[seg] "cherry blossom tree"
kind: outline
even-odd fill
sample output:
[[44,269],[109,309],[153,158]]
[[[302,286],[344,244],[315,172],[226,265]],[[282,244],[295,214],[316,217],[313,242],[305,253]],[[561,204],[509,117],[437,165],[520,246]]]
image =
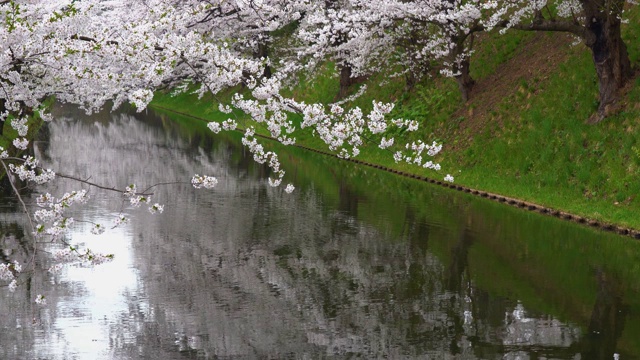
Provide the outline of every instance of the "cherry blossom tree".
[[598,79],[600,104],[597,113],[590,120],[594,122],[599,122],[612,112],[614,104],[618,96],[619,89],[623,87],[632,76],[632,68],[626,46],[621,35],[621,28],[624,21],[625,7],[637,5],[635,0],[581,0],[525,1],[490,1],[485,5],[492,10],[491,15],[482,21],[484,26],[490,28],[498,26],[507,29],[511,28],[528,31],[549,31],[570,33],[578,37],[591,51],[594,65]]
[[[455,78],[458,82],[463,100],[467,99],[474,82],[469,73],[474,34],[483,31],[515,29],[529,31],[544,31],[565,32],[575,35],[590,49],[598,79],[600,104],[597,112],[591,120],[597,123],[612,112],[619,90],[632,77],[632,69],[626,47],[621,35],[621,28],[624,23],[625,7],[638,5],[636,0],[555,0],[551,1],[499,0],[486,1],[474,0],[389,0],[377,1],[345,0],[340,2],[339,11],[325,12],[325,16],[314,15],[315,26],[304,38],[310,44],[310,53],[330,54],[343,63],[355,64],[356,74],[366,74],[388,68],[394,55],[405,54],[405,65],[415,60],[440,62],[444,74]],[[413,77],[419,76],[423,66],[404,66]],[[326,39],[342,39],[331,42]],[[403,64],[396,58],[395,64]],[[377,67],[373,64],[385,64]]]
[[618,92],[632,76],[632,70],[626,46],[621,35],[621,28],[624,22],[625,7],[638,5],[636,0],[562,0],[516,1],[506,0],[480,1],[476,0],[406,1],[388,0],[376,3],[380,13],[393,14],[400,19],[409,18],[415,21],[436,26],[439,31],[429,42],[436,51],[431,53],[435,58],[442,56],[449,66],[446,71],[458,81],[464,99],[468,98],[468,92],[474,83],[469,74],[470,57],[472,53],[472,41],[474,33],[499,28],[503,31],[510,28],[528,31],[544,31],[565,32],[575,35],[590,49],[598,79],[600,104],[597,112],[591,120],[595,122],[600,121],[612,112]]
[[357,82],[358,78],[364,77],[380,69],[380,63],[376,60],[382,60],[388,57],[389,46],[385,42],[389,40],[379,25],[382,19],[379,15],[371,12],[356,1],[340,0],[327,0],[317,2],[309,8],[295,35],[300,42],[297,51],[298,61],[302,61],[306,70],[314,70],[318,65],[328,61],[334,61],[338,73],[340,86],[337,98],[341,99],[347,96],[350,86]]
[[474,34],[485,29],[481,24],[484,3],[479,1],[457,0],[415,0],[411,1],[387,0],[380,2],[369,2],[365,5],[370,8],[372,12],[383,14],[397,39],[405,39],[402,48],[406,53],[406,57],[412,65],[407,67],[413,78],[418,79],[423,76],[424,66],[414,66],[417,64],[436,61],[440,63],[441,73],[456,80],[459,86],[461,96],[463,101],[468,100],[470,91],[475,83],[470,74],[470,58],[473,52],[473,42]]
[[432,69],[432,63],[438,62],[442,74],[455,78],[459,85],[462,98],[465,102],[474,83],[470,75],[469,59],[472,53],[473,33],[485,30],[481,23],[483,13],[482,3],[476,1],[442,0],[421,0],[405,1],[398,0],[370,1],[352,0],[319,3],[312,14],[304,18],[298,35],[306,46],[300,53],[310,54],[316,63],[327,58],[334,60],[340,67],[341,94],[345,93],[355,77],[388,70],[397,67],[401,69],[396,75],[405,75],[408,88],[412,88],[415,83]]
[[277,37],[275,34],[290,25],[295,25],[303,16],[310,7],[309,0],[269,0],[265,1],[251,0],[242,0],[233,2],[224,1],[218,2],[201,1],[206,4],[205,10],[189,27],[198,27],[202,31],[213,33],[218,41],[227,42],[238,52],[264,62],[264,76],[271,77],[272,68],[270,56],[271,52],[278,49],[272,46]]

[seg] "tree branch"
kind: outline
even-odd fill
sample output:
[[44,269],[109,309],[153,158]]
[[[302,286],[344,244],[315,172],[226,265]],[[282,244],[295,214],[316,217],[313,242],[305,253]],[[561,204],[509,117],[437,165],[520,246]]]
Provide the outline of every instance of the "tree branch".
[[[124,191],[115,187],[108,187],[104,186],[85,180],[75,177],[58,173],[55,173],[56,177],[58,177],[72,180],[89,185],[93,187],[95,187],[99,189],[117,192],[122,193],[124,193]],[[136,195],[146,196],[150,196],[154,194],[153,193],[149,193],[143,192]],[[151,187],[147,188],[150,189]]]
[[541,19],[535,19],[534,21],[524,24],[514,24],[510,26],[507,20],[503,21],[497,25],[497,27],[506,28],[511,28],[524,31],[540,31],[563,32],[571,33],[580,37],[583,39],[587,39],[588,35],[587,29],[583,26],[572,22]]

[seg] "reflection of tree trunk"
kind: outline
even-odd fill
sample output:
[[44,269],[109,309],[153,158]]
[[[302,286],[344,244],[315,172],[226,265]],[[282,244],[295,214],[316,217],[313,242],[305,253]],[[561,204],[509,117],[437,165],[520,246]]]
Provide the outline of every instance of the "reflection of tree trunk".
[[[1,177],[0,178],[0,194],[3,196],[7,197],[13,195],[13,190],[9,179],[8,176],[3,176]],[[2,173],[4,173],[4,169],[2,169]]]
[[430,234],[430,226],[423,220],[416,219],[414,212],[408,208],[405,223],[408,224],[414,224],[416,229],[411,232],[412,234],[409,240],[410,242],[410,249],[414,255],[418,255],[420,258],[424,257],[428,250],[428,245]]
[[427,223],[416,218],[415,214],[412,209],[407,208],[403,228],[403,232],[409,236],[409,242],[407,258],[411,261],[408,271],[408,279],[405,296],[409,299],[419,299],[424,296],[424,286],[428,283],[427,272],[422,264],[425,257],[428,251],[428,242],[430,234],[430,228]]
[[[24,228],[16,223],[11,223],[0,226],[0,248],[4,250],[0,254],[0,263],[9,263],[16,260],[20,262],[26,261],[33,254],[33,250],[31,242],[25,235]],[[22,210],[17,204],[16,207],[10,207],[11,211],[16,212],[21,212]],[[16,246],[22,249],[23,255],[18,254]],[[13,195],[13,191],[11,191],[11,195]]]
[[451,251],[451,262],[448,268],[446,281],[447,289],[453,292],[459,292],[461,289],[463,275],[468,266],[468,251],[473,242],[472,238],[464,230],[461,234],[458,242]]
[[349,214],[351,216],[357,217],[358,213],[358,205],[359,201],[356,193],[352,191],[347,181],[341,180],[339,187],[339,202],[338,206],[339,210]]
[[598,287],[598,291],[587,333],[585,337],[585,346],[580,358],[585,359],[611,359],[616,349],[616,343],[622,332],[624,324],[625,311],[617,285],[614,280],[608,277],[602,270],[598,270],[597,277]]
[[[446,289],[459,296],[464,297],[467,291],[467,287],[463,285],[464,272],[468,270],[468,251],[473,242],[471,238],[464,229],[459,237],[459,242],[451,249],[451,262],[445,274],[445,281]],[[460,354],[462,350],[459,345],[461,339],[460,338],[464,333],[464,327],[465,322],[464,317],[459,308],[456,297],[451,297],[451,307],[447,314],[451,320],[455,333],[449,344],[449,350],[453,354]]]

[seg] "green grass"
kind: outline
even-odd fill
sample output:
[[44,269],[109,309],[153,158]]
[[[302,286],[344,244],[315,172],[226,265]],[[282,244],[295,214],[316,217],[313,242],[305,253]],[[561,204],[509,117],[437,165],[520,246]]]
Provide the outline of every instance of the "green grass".
[[475,79],[482,79],[496,72],[499,66],[511,58],[521,50],[521,46],[531,39],[535,34],[532,32],[510,33],[507,35],[502,35],[495,31],[490,33],[483,33],[478,36],[474,47],[475,52],[472,59],[471,66],[471,76]]
[[[507,120],[503,128],[491,134],[481,134],[456,162],[466,175],[458,177],[462,183],[488,190],[503,193],[600,220],[609,221],[638,228],[640,221],[636,215],[640,204],[636,196],[640,188],[638,177],[638,153],[632,149],[639,147],[637,130],[640,111],[633,106],[628,106],[625,110],[597,125],[587,125],[583,122],[597,109],[595,75],[589,54],[584,50],[572,57],[543,83],[536,95],[525,101],[517,93],[505,101],[506,106],[498,108],[496,116]],[[626,100],[630,105],[640,101],[640,82],[636,81],[636,85],[627,96]]]
[[[396,102],[393,116],[417,119],[421,124],[421,131],[415,134],[396,133],[409,140],[422,139],[429,142],[435,140],[445,143],[445,150],[437,159],[444,168],[439,174],[404,164],[395,164],[389,152],[380,150],[374,145],[365,146],[359,157],[363,160],[396,169],[440,179],[447,173],[454,175],[459,184],[522,199],[590,218],[640,229],[640,179],[640,86],[640,79],[633,80],[633,85],[622,101],[622,110],[598,125],[586,125],[585,120],[597,109],[597,81],[590,53],[583,45],[565,49],[569,59],[541,78],[520,80],[518,89],[496,103],[488,115],[489,119],[482,128],[462,130],[465,118],[456,83],[449,79],[426,78],[409,92],[405,92],[402,79],[385,79],[385,74],[372,76],[367,82],[367,91],[353,105],[368,109],[373,99]],[[505,35],[487,34],[477,41],[477,50],[472,59],[472,75],[480,80],[489,76],[521,50],[533,34],[513,31]],[[332,103],[339,89],[332,64],[327,64],[310,79],[302,77],[288,94],[307,102]],[[230,116],[217,111],[217,99],[208,98],[198,101],[191,95],[185,94],[174,97],[160,94],[152,104],[214,121],[224,120]],[[631,59],[638,66],[640,51],[633,40],[640,34],[640,17],[636,8],[624,29]],[[298,136],[298,143],[326,151],[326,146],[308,132]],[[227,101],[238,88],[217,96],[219,100]]]

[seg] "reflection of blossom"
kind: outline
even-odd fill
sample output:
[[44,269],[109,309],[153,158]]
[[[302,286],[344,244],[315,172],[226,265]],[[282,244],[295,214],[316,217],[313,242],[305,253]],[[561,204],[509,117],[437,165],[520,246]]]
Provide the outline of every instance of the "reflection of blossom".
[[514,319],[520,322],[526,323],[527,322],[531,321],[531,319],[527,318],[526,317],[526,313],[522,304],[518,303],[516,307],[513,311],[512,314]]
[[503,344],[508,345],[521,345],[525,344],[530,345],[567,347],[579,339],[579,334],[578,330],[567,325],[556,319],[550,318],[536,318],[528,314],[522,303],[518,303],[512,312],[505,312],[505,334],[503,340]]
[[17,280],[15,279],[13,279],[9,285],[9,287],[8,285],[10,291],[13,292],[16,290],[17,286]]
[[4,264],[0,264],[0,279],[3,280],[10,280],[14,278],[14,272],[17,273],[21,272],[21,266],[19,263],[15,262],[14,263],[8,264],[2,263]]
[[59,263],[54,265],[53,265],[47,270],[51,273],[54,274],[59,273],[62,268],[63,268],[63,264]]
[[467,325],[471,324],[473,320],[473,317],[471,311],[467,310],[465,310],[464,313],[464,324]]
[[[462,299],[455,291],[446,291],[439,275],[447,269],[432,253],[413,254],[406,242],[388,241],[391,237],[346,211],[326,211],[322,198],[311,188],[305,190],[301,205],[287,200],[287,210],[270,207],[275,202],[258,196],[240,198],[238,194],[247,195],[265,187],[265,181],[251,177],[238,179],[234,173],[216,165],[228,157],[218,155],[209,157],[204,150],[199,157],[185,156],[182,166],[167,166],[166,158],[150,159],[150,165],[143,168],[153,176],[178,177],[178,169],[197,169],[201,173],[223,174],[220,191],[203,193],[194,199],[188,186],[169,194],[184,201],[177,204],[176,211],[182,212],[185,206],[198,206],[198,211],[193,217],[173,216],[150,222],[134,221],[130,232],[141,236],[132,246],[141,254],[140,271],[145,280],[145,298],[131,298],[131,304],[141,304],[145,310],[133,305],[124,312],[123,326],[108,328],[136,339],[150,333],[148,313],[161,325],[153,330],[171,331],[162,338],[169,338],[176,331],[176,344],[180,350],[200,349],[200,353],[217,351],[230,357],[252,354],[274,343],[282,344],[273,354],[310,349],[309,344],[316,344],[325,357],[340,357],[349,352],[365,358],[402,358],[400,351],[427,358],[449,357],[474,358],[470,335],[482,334],[493,343],[514,341],[519,330],[528,325],[544,329],[546,320],[550,329],[560,328],[572,335],[567,326],[527,314],[522,304],[507,310],[508,321],[496,330],[495,321],[485,322],[483,311],[474,314],[469,310],[484,303],[472,304],[473,286]],[[401,293],[406,273],[393,271],[409,264],[418,266],[433,287],[425,288],[422,296],[407,302],[394,299],[393,307],[378,302],[380,293]],[[407,323],[388,321],[397,314],[417,314],[421,330],[442,328],[445,333],[422,338],[419,346],[407,341]],[[115,169],[104,173],[107,183],[122,183],[118,170],[140,167],[125,165],[129,158],[123,156],[122,163],[114,161],[120,153],[101,151],[102,161],[88,160],[88,164],[112,163]],[[265,210],[270,210],[287,229],[285,236],[277,236],[249,220],[259,218]],[[110,145],[124,140],[124,136],[107,136],[124,127],[112,125],[99,133],[109,145],[105,149],[132,149],[128,147]],[[441,325],[451,322],[453,313],[457,322],[464,315],[464,335],[458,337]],[[346,300],[354,302],[328,315],[325,304]],[[461,355],[450,355],[449,345],[455,339]],[[339,244],[313,241],[318,238],[339,239]],[[527,357],[527,353],[514,351],[505,358]],[[265,191],[266,196],[280,199],[281,191]],[[539,337],[530,339],[535,344],[554,344]],[[183,240],[193,241],[193,246],[173,246]],[[151,308],[161,298],[165,306]],[[348,231],[335,233],[336,224]],[[427,348],[434,349],[430,354],[417,353]],[[209,306],[214,295],[219,306]],[[167,268],[165,264],[172,264],[170,271],[158,271]],[[179,143],[170,149],[187,147]],[[355,325],[345,330],[345,322]],[[166,296],[178,292],[185,296]],[[139,326],[131,326],[133,321],[139,321]],[[152,218],[144,212],[142,219]],[[148,171],[157,167],[164,171]],[[314,226],[298,226],[306,222]],[[517,317],[527,323],[513,321]],[[140,178],[147,173],[140,169]],[[294,249],[292,257],[285,254]],[[201,323],[211,328],[199,328]],[[224,336],[209,336],[216,332]],[[51,126],[56,129],[65,124]],[[299,274],[311,274],[311,278]],[[252,334],[267,334],[259,337]]]

